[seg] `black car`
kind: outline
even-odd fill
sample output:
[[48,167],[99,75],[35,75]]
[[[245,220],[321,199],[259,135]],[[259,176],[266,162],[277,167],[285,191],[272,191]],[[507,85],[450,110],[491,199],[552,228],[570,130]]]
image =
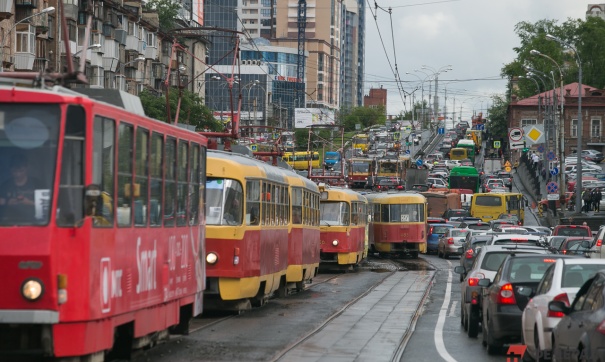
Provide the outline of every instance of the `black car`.
[[548,306],[550,312],[565,315],[553,330],[552,339],[552,356],[561,361],[601,361],[605,360],[605,323],[604,319],[605,313],[605,271],[600,271],[592,278],[586,281],[580,289],[570,307],[566,306],[563,301],[551,301]]
[[447,220],[448,220],[452,217],[465,217],[470,216],[469,211],[464,209],[449,209],[443,214],[443,218]]
[[464,268],[464,272],[460,274],[460,281],[462,282],[466,276],[466,272],[471,269],[473,263],[476,257],[477,253],[477,248],[486,245],[486,243],[492,239],[493,235],[477,235],[468,237],[461,248],[460,265]]
[[425,184],[414,184],[411,188],[411,190],[421,192],[426,192],[429,190],[429,186]]
[[549,266],[558,258],[568,258],[564,255],[523,255],[511,254],[503,261],[491,284],[489,279],[481,279],[478,284],[483,287],[482,296],[482,320],[483,340],[489,354],[498,354],[505,344],[518,343],[522,342],[522,314],[524,309]]
[[403,186],[401,185],[397,179],[385,178],[381,179],[380,179],[376,185],[374,185],[374,191],[383,192],[383,191],[394,190],[403,190]]

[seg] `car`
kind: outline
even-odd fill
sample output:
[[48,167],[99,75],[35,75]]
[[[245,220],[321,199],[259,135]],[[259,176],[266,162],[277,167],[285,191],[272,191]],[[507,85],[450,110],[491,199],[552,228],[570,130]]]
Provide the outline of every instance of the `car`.
[[[505,344],[519,343],[523,340],[522,329],[522,313],[530,299],[528,295],[536,289],[547,269],[558,259],[570,257],[562,255],[521,255],[514,253],[507,256],[502,263],[493,279],[487,278],[482,279],[477,283],[484,288],[482,295],[482,334],[483,344],[486,345],[488,354],[492,355],[500,352]],[[523,291],[530,289],[529,293]]]
[[464,239],[469,231],[468,229],[456,228],[451,228],[439,238],[437,250],[437,255],[441,258],[448,259],[450,255],[460,255],[460,248]]
[[450,224],[442,223],[429,224],[429,231],[427,234],[427,253],[433,252],[438,253],[438,248],[439,238],[448,231],[448,229],[454,228],[454,226]]
[[[601,172],[603,171],[599,166],[595,165],[582,165],[582,170],[584,171]],[[575,164],[570,164],[565,166],[564,171],[565,174],[577,173],[577,165]]]
[[[581,155],[582,158],[588,161],[592,161],[593,162],[598,163],[602,162],[605,157],[604,156],[602,152],[595,150],[589,149],[587,150],[582,150]],[[577,153],[574,153],[566,157],[577,157]]]
[[428,175],[429,178],[440,178],[445,181],[446,181],[448,176],[447,173],[446,173],[442,171],[431,171]]
[[501,171],[497,173],[498,177],[498,178],[503,180],[504,184],[509,190],[509,192],[512,188],[513,180],[512,174],[508,172],[502,171]]
[[567,239],[561,244],[560,249],[560,253],[568,255],[587,256],[591,251],[592,237],[567,237]]
[[525,226],[524,224],[523,228],[527,230],[531,235],[546,236],[550,236],[552,232],[550,228],[542,226]]
[[514,225],[502,224],[494,229],[494,231],[501,233],[511,234],[524,235],[528,235],[530,234],[528,230],[524,228]]
[[504,193],[509,192],[509,190],[504,188],[493,188],[495,189],[490,189],[489,193]]
[[461,227],[470,229],[475,230],[491,230],[491,228],[489,224],[480,220],[470,220],[466,218],[462,221],[465,221],[459,226]]
[[448,188],[447,182],[440,178],[429,178],[431,177],[427,178],[427,185],[430,185],[431,188]]
[[474,165],[472,161],[468,159],[462,159],[464,160],[460,160],[460,165],[463,166],[472,166]]
[[421,192],[425,192],[429,190],[429,186],[425,184],[414,184],[411,188],[411,190]]
[[450,210],[446,210],[442,217],[447,221],[453,217],[461,217],[470,216],[470,214],[468,210],[462,209],[448,209]]
[[603,241],[605,237],[605,225],[601,225],[599,229],[594,237],[592,244],[591,253],[589,253],[589,258],[600,259],[605,259],[605,248],[602,247]]
[[513,253],[518,254],[528,253],[537,254],[548,254],[548,251],[542,248],[528,246],[492,245],[485,245],[476,249],[477,254],[470,270],[466,270],[461,266],[455,266],[454,272],[460,274],[466,273],[465,279],[460,283],[461,287],[461,322],[469,337],[474,338],[478,336],[482,310],[481,306],[482,300],[482,287],[478,285],[480,279],[492,279],[507,256]]
[[589,361],[605,360],[605,323],[603,319],[605,312],[605,271],[598,271],[596,275],[585,282],[579,290],[571,305],[567,307],[564,301],[552,300],[548,305],[548,311],[564,315],[558,324],[554,327],[552,335],[553,359],[564,361],[574,360]]
[[559,235],[566,236],[573,236],[592,237],[592,233],[590,227],[586,225],[557,225],[554,229],[552,235],[555,236]]
[[[538,236],[526,234],[517,234],[503,233],[501,234],[496,234],[488,243],[488,245],[525,245],[541,247],[547,247],[544,239]],[[524,228],[523,230],[527,232]]]
[[487,179],[485,183],[483,184],[482,189],[483,187],[483,192],[490,192],[491,189],[499,188],[503,189],[507,189],[506,188],[502,179]]
[[456,167],[460,166],[460,161],[458,160],[445,160],[445,164],[447,168],[451,170],[452,169],[455,167]]
[[427,223],[430,224],[442,223],[446,223],[446,220],[442,218],[434,217],[427,217]]
[[523,225],[523,221],[521,220],[520,219],[519,215],[515,214],[501,213],[503,214],[499,214],[497,219],[504,220],[509,220],[512,222],[517,224],[518,225]]
[[522,324],[523,342],[527,347],[526,353],[535,360],[549,359],[552,355],[552,331],[559,323],[564,315],[563,313],[549,311],[548,304],[552,301],[561,301],[568,307],[575,297],[581,286],[601,269],[605,269],[605,260],[589,260],[577,258],[571,259],[557,259],[546,271],[535,292],[529,294],[530,300],[522,313]]
[[403,186],[401,185],[397,179],[389,178],[382,178],[384,179],[380,179],[376,185],[374,185],[374,191],[381,192],[391,190],[403,190]]
[[493,219],[495,220],[491,220],[487,223],[489,223],[491,229],[499,228],[500,225],[513,225],[513,226],[517,225],[514,221],[507,219]]
[[462,282],[466,276],[466,272],[470,270],[474,260],[477,254],[477,249],[485,245],[493,236],[485,234],[481,235],[474,234],[470,230],[464,241],[460,251],[461,255],[460,264],[464,269],[463,273],[460,274],[460,282]]

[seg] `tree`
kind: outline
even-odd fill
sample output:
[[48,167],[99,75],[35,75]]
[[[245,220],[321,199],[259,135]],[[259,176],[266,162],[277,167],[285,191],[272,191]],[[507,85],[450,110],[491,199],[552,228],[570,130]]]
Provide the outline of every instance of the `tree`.
[[355,125],[360,123],[362,128],[369,127],[376,124],[384,124],[386,120],[385,109],[381,106],[376,108],[360,107],[356,107],[352,109],[346,114],[342,114],[341,118],[342,120],[345,131],[351,131],[355,130]]
[[[206,129],[213,131],[222,131],[224,127],[219,121],[215,120],[211,111],[204,105],[203,101],[197,94],[187,90],[183,90],[179,115],[179,123],[186,124],[195,125],[198,131]],[[146,116],[166,122],[167,122],[166,101],[166,97],[158,97],[146,89],[139,94]],[[179,93],[178,89],[174,88],[169,92],[171,117],[173,122],[176,115]]]
[[491,138],[495,140],[506,140],[508,137],[508,109],[509,103],[504,97],[496,95],[492,97],[492,105],[488,111],[490,118],[488,128]]
[[144,6],[144,10],[149,11],[157,10],[159,21],[159,27],[163,32],[167,32],[175,28],[175,20],[178,14],[179,10],[182,6],[180,2],[174,2],[170,0],[150,0]]

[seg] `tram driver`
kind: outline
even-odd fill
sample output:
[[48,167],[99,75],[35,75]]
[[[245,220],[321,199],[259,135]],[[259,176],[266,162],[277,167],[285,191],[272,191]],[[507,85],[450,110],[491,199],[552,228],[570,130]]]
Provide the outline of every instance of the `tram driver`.
[[9,169],[11,178],[0,185],[0,205],[3,210],[2,215],[2,219],[6,220],[8,219],[18,221],[34,220],[35,215],[35,191],[37,187],[37,183],[35,179],[29,176],[28,164],[27,159],[23,156],[17,156],[11,160]]
[[232,198],[230,203],[225,208],[224,216],[224,220],[230,225],[235,225],[241,223],[241,209],[239,200],[236,198]]

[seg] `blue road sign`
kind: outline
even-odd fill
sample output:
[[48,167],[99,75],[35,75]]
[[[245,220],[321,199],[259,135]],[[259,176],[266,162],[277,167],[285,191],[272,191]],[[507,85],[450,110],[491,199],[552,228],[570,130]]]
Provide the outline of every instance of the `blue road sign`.
[[477,124],[477,127],[476,125],[477,130],[482,130],[482,132],[485,128],[485,125],[483,124]]
[[253,152],[257,152],[258,150],[258,146],[256,144],[252,144],[251,147],[250,147]]
[[438,128],[438,134],[444,134],[445,132],[445,128],[441,127],[442,128]]
[[542,144],[540,144],[537,149],[539,153],[544,153],[545,149],[544,145]]
[[407,155],[409,155],[411,153],[410,150],[406,150],[405,153]]
[[559,169],[556,167],[554,167],[551,171],[550,169],[550,174],[553,176],[557,176],[559,172]]
[[551,194],[556,193],[557,193],[558,189],[558,186],[556,182],[549,182],[547,185],[547,192]]
[[556,155],[553,151],[549,151],[546,156],[548,161],[554,161],[556,157]]
[[423,161],[419,159],[419,160],[416,161],[416,165],[418,166],[422,166],[423,165]]

